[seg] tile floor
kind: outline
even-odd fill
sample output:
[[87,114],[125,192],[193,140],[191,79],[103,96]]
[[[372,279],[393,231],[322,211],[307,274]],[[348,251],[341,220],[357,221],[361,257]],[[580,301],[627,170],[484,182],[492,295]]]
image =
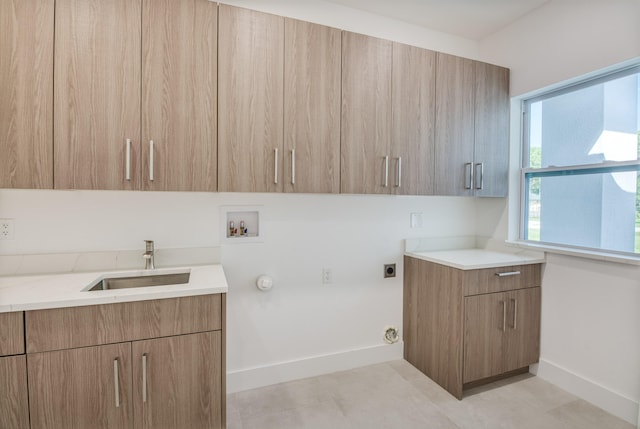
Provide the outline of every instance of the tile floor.
[[522,375],[474,389],[466,393],[463,401],[458,401],[404,360],[399,360],[232,394],[228,395],[227,418],[227,429],[411,429],[416,428],[435,429],[635,429],[635,427],[576,397],[530,374]]

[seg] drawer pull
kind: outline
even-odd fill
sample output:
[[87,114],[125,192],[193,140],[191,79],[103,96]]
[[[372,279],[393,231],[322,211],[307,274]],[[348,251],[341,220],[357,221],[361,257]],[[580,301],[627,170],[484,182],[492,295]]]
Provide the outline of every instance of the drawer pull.
[[496,276],[500,277],[504,277],[520,275],[521,273],[521,271],[510,271],[512,272],[507,272],[495,273]]
[[114,360],[114,379],[115,401],[115,405],[116,407],[120,407],[120,401],[119,380],[119,373],[118,358],[117,358],[115,359]]

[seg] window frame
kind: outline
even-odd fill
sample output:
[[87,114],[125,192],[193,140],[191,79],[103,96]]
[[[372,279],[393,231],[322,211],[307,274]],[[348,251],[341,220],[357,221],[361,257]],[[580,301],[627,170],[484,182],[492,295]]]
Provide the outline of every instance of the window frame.
[[520,145],[521,151],[520,174],[520,213],[518,237],[519,242],[536,247],[547,247],[577,251],[588,253],[620,255],[640,261],[640,253],[622,251],[602,248],[586,247],[568,244],[528,239],[529,195],[529,189],[527,177],[556,177],[564,175],[595,174],[635,171],[640,172],[640,159],[628,161],[606,161],[595,164],[578,164],[563,166],[554,166],[537,168],[529,167],[530,161],[530,117],[529,109],[533,103],[572,92],[634,74],[640,74],[640,64],[635,64],[606,72],[601,74],[524,98],[520,101],[521,123],[521,132]]

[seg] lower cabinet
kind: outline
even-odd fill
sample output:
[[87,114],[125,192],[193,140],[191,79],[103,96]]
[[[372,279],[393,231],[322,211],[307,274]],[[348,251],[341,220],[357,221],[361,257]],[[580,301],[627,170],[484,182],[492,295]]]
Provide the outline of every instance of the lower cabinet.
[[220,429],[225,427],[225,396],[224,321],[226,294],[102,305],[26,312],[27,364],[31,429],[59,428],[176,429]]
[[463,383],[468,383],[520,369],[538,360],[539,352],[540,318],[540,287],[535,287],[514,291],[471,296],[465,297],[464,352],[463,375]]
[[529,365],[537,362],[539,357],[541,264],[471,270],[461,270],[444,265],[406,256],[404,264],[403,314],[404,348],[405,359],[457,398],[462,399],[463,389],[528,370]]
[[27,395],[27,383],[26,360],[25,355],[0,357],[0,428],[23,429],[29,429],[29,413]]

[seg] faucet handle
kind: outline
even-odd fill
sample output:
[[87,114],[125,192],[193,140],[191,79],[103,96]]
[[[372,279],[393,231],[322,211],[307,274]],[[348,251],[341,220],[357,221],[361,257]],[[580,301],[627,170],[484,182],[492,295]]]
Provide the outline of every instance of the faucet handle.
[[154,241],[152,240],[144,240],[146,245],[146,251],[154,251]]

